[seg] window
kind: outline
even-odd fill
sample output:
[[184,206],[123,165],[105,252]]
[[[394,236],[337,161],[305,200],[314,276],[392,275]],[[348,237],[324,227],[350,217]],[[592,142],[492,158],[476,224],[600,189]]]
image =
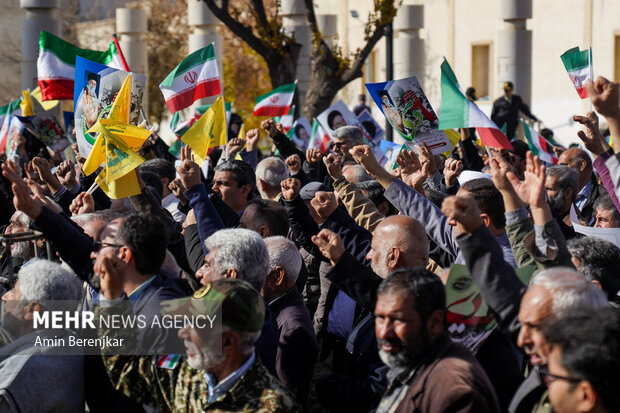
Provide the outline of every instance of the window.
[[476,96],[480,99],[488,98],[490,89],[490,44],[479,44],[477,45],[472,45],[472,75],[471,84],[476,90]]

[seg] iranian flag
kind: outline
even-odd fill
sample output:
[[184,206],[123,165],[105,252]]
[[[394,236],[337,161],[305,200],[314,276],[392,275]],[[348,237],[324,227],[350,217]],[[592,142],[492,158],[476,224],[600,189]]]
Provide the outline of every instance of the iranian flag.
[[319,148],[322,154],[325,154],[327,151],[327,146],[331,139],[330,136],[316,119],[313,119],[311,137],[307,148]]
[[549,163],[554,164],[558,164],[558,159],[555,155],[553,151],[553,145],[549,142],[535,130],[526,123],[522,121],[523,128],[524,130],[528,145],[533,154],[539,157],[540,160]]
[[15,116],[21,113],[20,109],[20,105],[21,99],[19,100],[10,102],[10,103],[4,106],[0,107],[0,152],[4,152],[8,141],[10,126],[12,120],[17,119]]
[[568,73],[569,77],[581,99],[589,98],[585,85],[587,79],[593,80],[592,57],[592,51],[590,46],[587,50],[580,51],[578,47],[570,49],[560,56],[565,67]]
[[439,120],[438,129],[443,130],[448,129],[469,128],[476,127],[482,143],[486,146],[494,148],[512,149],[512,146],[506,136],[488,116],[466,97],[459,85],[455,75],[445,57],[441,67],[441,85],[442,105]]
[[75,62],[77,56],[117,69],[123,70],[121,59],[117,48],[112,40],[107,51],[95,51],[87,49],[81,49],[46,31],[41,31],[39,42],[39,54],[37,62],[38,82],[41,92],[42,100],[56,100],[73,99],[74,93]]
[[221,87],[216,58],[214,44],[212,43],[208,46],[198,50],[191,54],[180,63],[162,82],[159,86],[164,96],[167,105],[171,113],[175,113],[192,105],[196,100],[221,94]]
[[271,117],[278,116],[284,116],[288,114],[292,104],[297,82],[294,83],[283,85],[266,94],[259,96],[256,100],[256,104],[253,112],[253,116],[267,116]]

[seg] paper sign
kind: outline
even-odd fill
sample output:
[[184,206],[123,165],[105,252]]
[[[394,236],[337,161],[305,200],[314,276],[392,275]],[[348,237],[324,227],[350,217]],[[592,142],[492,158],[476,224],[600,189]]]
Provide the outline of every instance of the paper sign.
[[[76,137],[80,155],[87,157],[97,136],[86,132],[101,118],[106,118],[116,96],[129,72],[114,69],[77,56],[76,61],[74,88],[74,110]],[[139,111],[141,106],[146,83],[146,75],[132,73],[131,104],[130,123],[138,125]]]
[[308,121],[305,117],[300,117],[293,123],[291,131],[292,131],[292,140],[297,147],[305,151],[308,147],[312,131],[312,128]]
[[373,142],[378,142],[385,138],[385,132],[375,120],[369,112],[366,109],[358,115],[358,119],[361,123],[363,127],[368,134],[368,139]]
[[451,150],[452,146],[444,131],[438,130],[438,119],[423,91],[416,77],[412,76],[408,78],[377,83],[367,83],[366,86],[374,101],[400,136],[407,141],[414,141],[418,144],[426,143],[431,150],[433,154],[440,154]]

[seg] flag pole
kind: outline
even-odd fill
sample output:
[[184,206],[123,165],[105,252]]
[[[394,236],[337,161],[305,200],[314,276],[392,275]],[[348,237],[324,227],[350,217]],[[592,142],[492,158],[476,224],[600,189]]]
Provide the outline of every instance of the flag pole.
[[[131,72],[123,53],[117,36],[115,32],[113,35],[113,41],[118,52],[120,60],[124,70],[128,72]],[[142,106],[140,106],[140,114],[145,122],[148,127],[149,125],[148,120],[146,116]]]
[[[593,73],[592,53],[592,48],[593,47],[589,46],[588,51],[589,75],[589,77],[592,82],[594,82]],[[589,110],[592,111],[593,109],[592,100],[591,102],[591,97],[589,97]]]
[[[222,104],[224,111],[226,141],[225,150],[225,158],[224,158],[227,162],[229,159],[229,155],[227,143],[228,143],[228,122],[226,122],[226,112],[225,105],[224,90],[222,81],[223,73],[221,75],[219,72],[219,67],[218,69],[218,76],[220,87],[220,95],[222,99]],[[210,43],[213,45],[214,54],[216,54],[215,42]]]

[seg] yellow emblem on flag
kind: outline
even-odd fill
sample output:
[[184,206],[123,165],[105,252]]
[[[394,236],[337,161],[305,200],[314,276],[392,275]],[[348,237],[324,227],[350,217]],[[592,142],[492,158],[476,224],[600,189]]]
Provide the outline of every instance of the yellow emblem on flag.
[[222,95],[215,102],[190,128],[182,137],[181,140],[190,146],[194,154],[197,163],[200,167],[204,163],[208,150],[211,148],[226,144],[226,125],[225,110]]

